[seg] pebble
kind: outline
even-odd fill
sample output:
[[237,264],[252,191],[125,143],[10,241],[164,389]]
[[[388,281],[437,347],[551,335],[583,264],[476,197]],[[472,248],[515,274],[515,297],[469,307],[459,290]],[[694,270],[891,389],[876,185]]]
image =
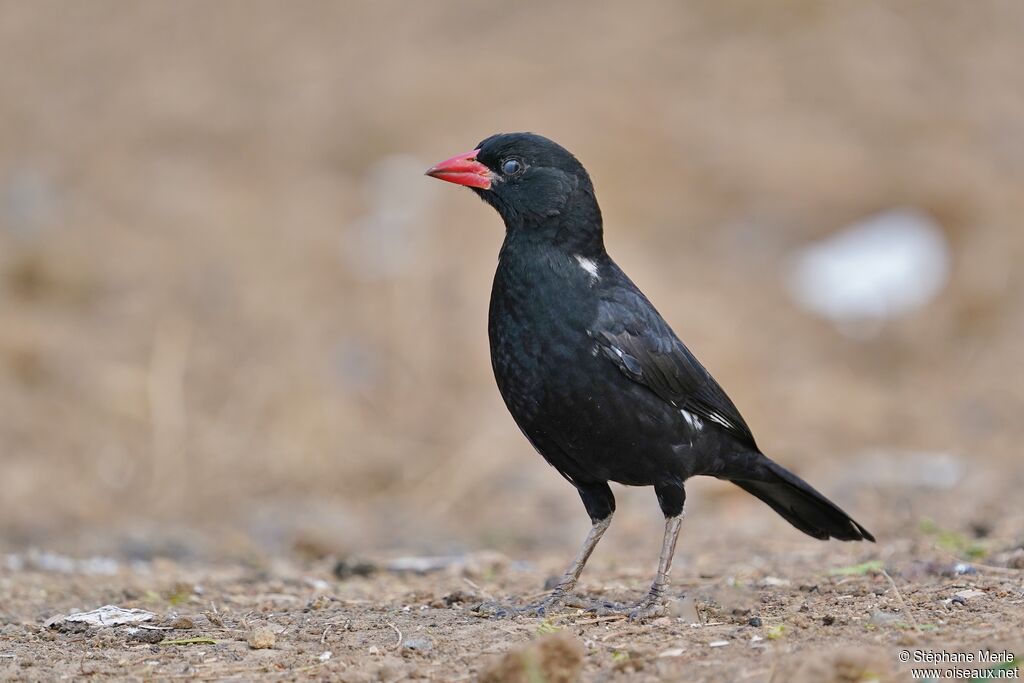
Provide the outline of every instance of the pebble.
[[748,621],[748,625],[754,627],[762,627],[762,621],[759,616],[753,616]]
[[276,634],[267,626],[258,626],[251,630],[246,641],[251,649],[270,649],[274,647],[276,643]]
[[195,625],[192,619],[186,616],[179,616],[170,622],[169,626],[173,629],[184,630],[193,629]]

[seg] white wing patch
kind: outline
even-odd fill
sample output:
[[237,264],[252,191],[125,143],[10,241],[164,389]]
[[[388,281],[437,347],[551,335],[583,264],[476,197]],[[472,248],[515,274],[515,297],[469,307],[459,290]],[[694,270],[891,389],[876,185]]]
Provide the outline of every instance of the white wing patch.
[[579,255],[575,255],[575,258],[582,269],[588,273],[595,282],[600,280],[600,276],[598,274],[598,267],[595,261]]
[[695,414],[685,409],[679,409],[684,419],[692,429],[699,431],[703,428],[703,420]]
[[727,428],[732,429],[736,429],[735,425],[729,421],[729,420],[717,413],[712,413],[708,416],[712,421],[717,423]]

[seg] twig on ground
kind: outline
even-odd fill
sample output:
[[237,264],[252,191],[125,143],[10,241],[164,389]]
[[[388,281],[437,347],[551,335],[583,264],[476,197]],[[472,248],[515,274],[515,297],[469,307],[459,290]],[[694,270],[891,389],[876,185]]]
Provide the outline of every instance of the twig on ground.
[[389,649],[393,651],[398,649],[401,645],[403,640],[403,635],[400,629],[393,623],[389,621],[387,624],[389,626],[395,631],[397,635],[397,639],[395,645],[389,648]]
[[903,597],[894,580],[885,569],[879,569],[880,573],[888,580],[903,610],[910,620],[915,629],[919,632],[922,630],[909,606]]

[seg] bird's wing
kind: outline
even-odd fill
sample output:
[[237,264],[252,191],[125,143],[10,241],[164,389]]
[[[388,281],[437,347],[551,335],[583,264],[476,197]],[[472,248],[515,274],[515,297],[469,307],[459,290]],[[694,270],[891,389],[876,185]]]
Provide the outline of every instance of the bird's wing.
[[613,362],[629,378],[648,387],[663,400],[680,409],[716,424],[750,447],[757,448],[749,428],[733,403],[709,373],[677,337],[660,315],[638,289],[632,286],[619,286],[604,292],[599,305],[597,319],[591,334],[602,353]]

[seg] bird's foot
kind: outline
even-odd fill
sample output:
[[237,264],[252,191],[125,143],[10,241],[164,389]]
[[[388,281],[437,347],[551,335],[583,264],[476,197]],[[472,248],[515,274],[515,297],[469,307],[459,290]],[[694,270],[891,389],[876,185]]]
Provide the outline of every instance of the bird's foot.
[[570,596],[556,592],[554,592],[538,602],[532,603],[520,609],[518,613],[528,617],[542,618],[552,613],[565,604]]
[[626,605],[604,601],[597,601],[601,603],[586,610],[592,612],[598,617],[609,616],[625,616],[631,621],[641,622],[660,617],[669,615],[671,611],[670,606],[670,601],[658,596],[648,595],[640,602],[635,605]]
[[514,616],[520,616],[542,618],[551,614],[562,607],[596,613],[617,613],[627,609],[626,606],[609,601],[560,592],[556,590],[551,593],[541,600],[522,607],[507,605],[492,601],[485,602],[475,607],[473,611],[483,616],[494,618],[506,618]]
[[612,611],[625,609],[626,605],[600,598],[595,598],[576,595],[570,595],[565,598],[562,604],[568,607],[594,613],[610,610]]
[[668,602],[662,599],[650,600],[645,599],[628,612],[628,617],[630,621],[641,622],[670,615],[670,606]]

